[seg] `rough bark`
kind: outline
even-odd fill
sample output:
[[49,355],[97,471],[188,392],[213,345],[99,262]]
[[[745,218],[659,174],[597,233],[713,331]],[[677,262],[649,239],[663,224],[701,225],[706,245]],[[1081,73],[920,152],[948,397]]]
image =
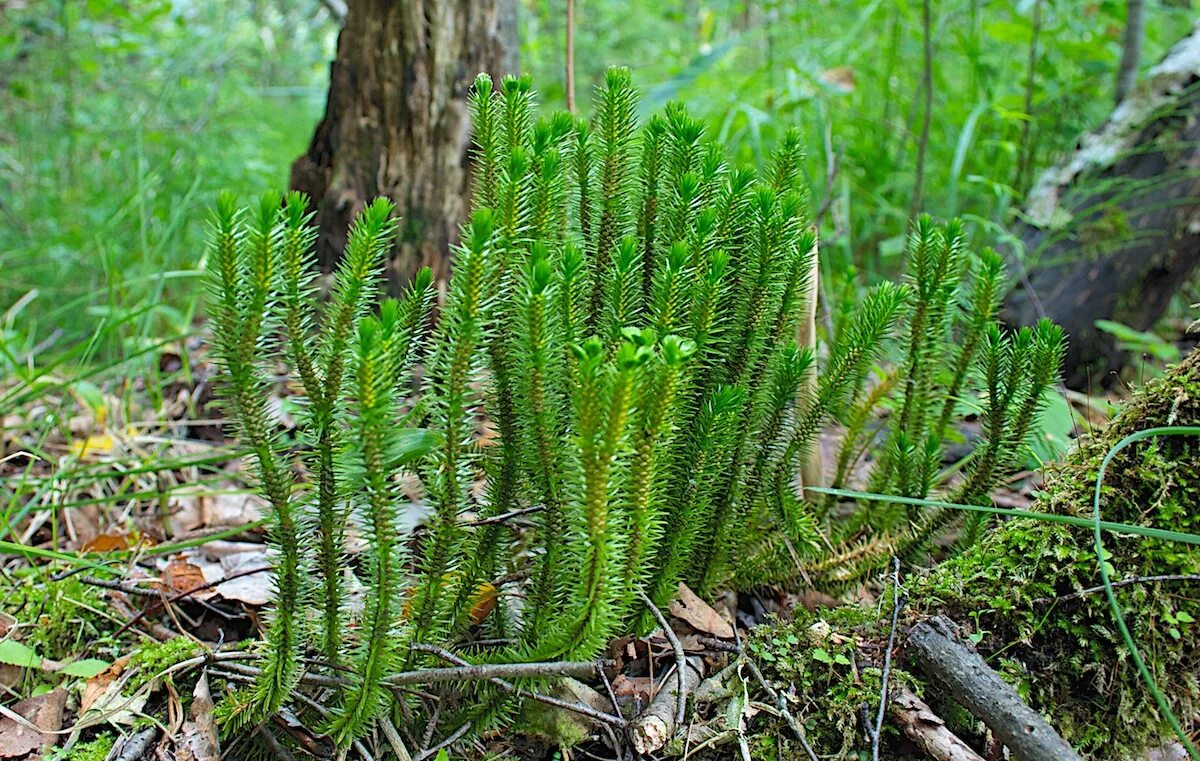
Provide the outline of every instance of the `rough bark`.
[[937,761],[985,761],[970,746],[948,729],[944,721],[910,690],[901,686],[893,696],[889,708],[889,713],[893,721],[916,746],[928,757]]
[[959,643],[953,635],[947,620],[937,617],[914,626],[908,636],[907,649],[913,652],[922,669],[947,689],[957,702],[990,728],[995,735],[1019,758],[1029,761],[1082,761],[1080,757],[1038,713],[1029,707],[1011,687],[974,651]]
[[468,207],[468,163],[469,123],[466,96],[472,80],[482,70],[497,75],[515,70],[516,1],[509,0],[350,0],[332,68],[325,116],[317,126],[308,149],[292,166],[291,186],[308,194],[316,212],[318,260],[325,271],[332,269],[344,249],[349,221],[374,197],[386,195],[396,203],[402,232],[387,269],[394,287],[407,281],[421,266],[430,266],[442,282],[449,273],[449,252]]
[[1008,297],[1004,318],[1013,324],[1029,324],[1044,315],[1063,325],[1071,339],[1065,361],[1069,384],[1082,387],[1090,379],[1103,379],[1120,368],[1124,357],[1112,337],[1095,327],[1096,319],[1114,320],[1140,330],[1148,329],[1161,317],[1179,286],[1200,266],[1200,24],[1149,73],[1146,81],[1117,107],[1103,127],[1083,137],[1076,151],[1042,175],[1029,197],[1024,218],[1013,231],[1024,247],[1026,275]]

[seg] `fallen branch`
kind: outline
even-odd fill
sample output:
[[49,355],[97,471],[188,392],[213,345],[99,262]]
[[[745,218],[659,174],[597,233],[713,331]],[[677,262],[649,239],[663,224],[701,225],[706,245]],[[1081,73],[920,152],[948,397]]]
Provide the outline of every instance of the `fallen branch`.
[[[537,701],[550,706],[574,712],[601,723],[624,728],[627,723],[623,717],[606,713],[580,703],[574,703],[538,693],[522,689],[499,677],[490,677],[490,681],[511,694]],[[472,665],[444,648],[423,644],[413,644],[410,649],[430,653],[463,667]],[[603,676],[604,661],[598,660],[592,663],[593,669],[591,676],[597,673]]]
[[676,711],[674,721],[676,726],[683,723],[686,708],[685,671],[683,666],[686,659],[682,644],[659,609],[645,593],[639,590],[638,594],[656,620],[672,647],[675,659],[677,689],[676,693]]
[[[681,688],[677,685],[675,689],[664,688],[660,690],[647,708],[630,726],[630,739],[635,751],[643,755],[659,750],[668,742],[680,725],[676,720],[676,707],[677,693]],[[684,674],[680,682],[684,697],[694,691],[703,679],[704,666],[701,657],[689,656],[679,666]]]
[[1044,719],[1024,702],[1012,687],[1003,681],[978,654],[959,643],[954,635],[951,621],[941,616],[936,616],[913,627],[908,636],[908,647],[924,671],[947,688],[953,698],[984,724],[1018,757],[1028,761],[1082,761],[1080,757]]
[[926,755],[935,761],[985,761],[970,746],[947,728],[944,721],[936,714],[918,697],[906,687],[898,686],[888,707],[893,723]]

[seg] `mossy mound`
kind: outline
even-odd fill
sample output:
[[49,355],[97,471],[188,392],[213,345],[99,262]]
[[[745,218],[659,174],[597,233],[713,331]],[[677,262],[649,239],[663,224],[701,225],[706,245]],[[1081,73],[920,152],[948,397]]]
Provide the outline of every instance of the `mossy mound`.
[[[959,622],[988,661],[1088,759],[1133,759],[1170,737],[1170,730],[1130,658],[1102,590],[1091,530],[1023,518],[996,523],[979,544],[923,573],[908,572],[903,582],[910,598],[900,626],[940,612]],[[877,708],[879,671],[873,662],[888,634],[890,604],[875,608],[850,607],[811,613],[800,611],[794,621],[756,631],[751,651],[778,684],[794,686],[819,756],[853,759],[865,746],[859,719],[863,701]],[[1102,519],[1200,534],[1200,436],[1170,436],[1145,440],[1122,449],[1107,467],[1103,489]],[[1200,353],[1196,353],[1138,391],[1104,432],[1081,441],[1063,462],[1051,466],[1034,510],[1091,518],[1095,479],[1103,458],[1124,436],[1153,427],[1200,424]],[[1115,591],[1134,639],[1177,715],[1185,722],[1200,710],[1200,605],[1196,581],[1132,582]],[[1200,574],[1200,547],[1108,532],[1104,538],[1113,582],[1149,576]],[[829,627],[838,642],[858,642],[856,668],[812,657],[816,648],[833,655],[834,649],[811,642],[814,625],[819,633]],[[959,707],[936,699],[940,691],[911,682],[964,737],[972,737],[979,726]],[[900,660],[892,674],[907,682],[921,671]],[[885,737],[885,758],[899,749]],[[879,599],[891,603],[889,590]]]
[[[1101,585],[1091,530],[1023,519],[1002,522],[978,545],[920,578],[910,591],[917,605],[928,612],[942,612],[976,629],[980,649],[1032,705],[1048,716],[1068,741],[1089,757],[1118,759],[1137,755],[1170,733],[1130,658],[1103,592],[1085,592]],[[1200,533],[1200,436],[1165,436],[1139,442],[1121,450],[1106,469],[1101,513],[1104,520]],[[1137,392],[1104,432],[1081,442],[1064,461],[1049,470],[1036,510],[1091,518],[1095,481],[1102,459],[1124,436],[1153,427],[1200,424],[1200,352],[1195,354]],[[1200,710],[1200,601],[1195,582],[1132,583],[1115,591],[1133,636],[1176,714],[1185,720]],[[1114,580],[1161,575],[1200,574],[1200,547],[1107,532],[1104,539]]]

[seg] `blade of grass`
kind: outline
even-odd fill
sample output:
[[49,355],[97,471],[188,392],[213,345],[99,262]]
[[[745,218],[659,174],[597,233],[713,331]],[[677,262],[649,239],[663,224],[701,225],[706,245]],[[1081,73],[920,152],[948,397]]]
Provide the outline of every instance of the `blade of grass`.
[[1189,436],[1200,435],[1200,426],[1165,426],[1146,429],[1126,436],[1114,445],[1106,454],[1102,461],[1097,474],[1094,492],[1092,525],[1094,534],[1094,546],[1104,591],[1119,631],[1142,679],[1154,698],[1162,715],[1168,722],[1180,742],[1194,761],[1200,760],[1200,753],[1185,731],[1166,698],[1158,688],[1129,630],[1117,600],[1111,580],[1102,539],[1101,501],[1102,487],[1106,469],[1118,452],[1127,447],[1142,440],[1160,436]]
[[[941,508],[1001,515],[1017,518],[1025,518],[1091,529],[1096,523],[1088,518],[1024,510],[961,504],[929,499],[913,498],[843,489],[834,489],[822,487],[807,487],[806,491],[865,501],[886,502],[920,507]],[[1200,535],[1191,533],[1106,521],[1100,521],[1101,530],[1196,545],[1200,545]]]

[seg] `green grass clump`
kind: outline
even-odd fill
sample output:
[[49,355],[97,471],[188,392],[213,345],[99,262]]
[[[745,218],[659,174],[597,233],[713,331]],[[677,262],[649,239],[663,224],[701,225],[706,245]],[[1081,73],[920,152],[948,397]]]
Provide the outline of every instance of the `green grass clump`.
[[[1049,326],[1008,336],[992,325],[996,274],[986,270],[973,303],[957,303],[968,258],[957,227],[920,220],[913,232],[913,283],[878,285],[862,299],[824,356],[795,340],[814,300],[818,247],[798,169],[802,143],[793,132],[763,174],[728,165],[721,150],[679,103],[638,127],[636,92],[627,69],[608,73],[590,124],[562,112],[538,120],[529,78],[478,79],[471,97],[475,126],[475,210],[464,228],[443,305],[432,318],[433,284],[424,270],[401,297],[371,310],[395,227],[390,203],[379,199],[359,214],[325,308],[315,303],[306,199],[268,195],[250,212],[223,196],[214,213],[210,256],[214,342],[225,376],[226,400],[272,510],[277,599],[264,642],[263,674],[233,724],[244,727],[277,710],[297,683],[300,658],[312,640],[327,665],[350,667],[329,732],[342,747],[361,735],[394,700],[382,677],[433,660],[413,643],[454,646],[476,633],[513,642],[486,657],[512,661],[593,659],[614,636],[654,625],[641,595],[666,608],[683,581],[707,596],[730,584],[782,583],[827,558],[831,538],[850,546],[857,538],[836,533],[792,481],[826,422],[857,404],[870,369],[902,318],[923,315],[912,332],[895,435],[923,443],[921,457],[893,443],[888,463],[899,474],[930,468],[946,403],[974,381],[972,356],[953,353],[954,378],[942,370],[958,327],[976,337],[995,407],[993,429],[972,469],[982,490],[1009,465],[994,452],[1019,449],[1040,399],[1041,384],[1054,376],[1056,335]],[[296,373],[305,411],[299,442],[283,441],[266,414],[271,375],[280,364]],[[399,473],[417,476],[429,511],[415,530],[401,509]],[[470,687],[477,730],[510,715],[511,703]],[[346,611],[345,573],[354,572],[366,590],[361,609]],[[366,537],[368,550],[352,562],[343,549],[346,532]],[[531,513],[532,528],[515,533],[505,520],[513,513]],[[892,532],[884,542],[904,541],[909,533]],[[861,573],[879,553],[854,566]]]

